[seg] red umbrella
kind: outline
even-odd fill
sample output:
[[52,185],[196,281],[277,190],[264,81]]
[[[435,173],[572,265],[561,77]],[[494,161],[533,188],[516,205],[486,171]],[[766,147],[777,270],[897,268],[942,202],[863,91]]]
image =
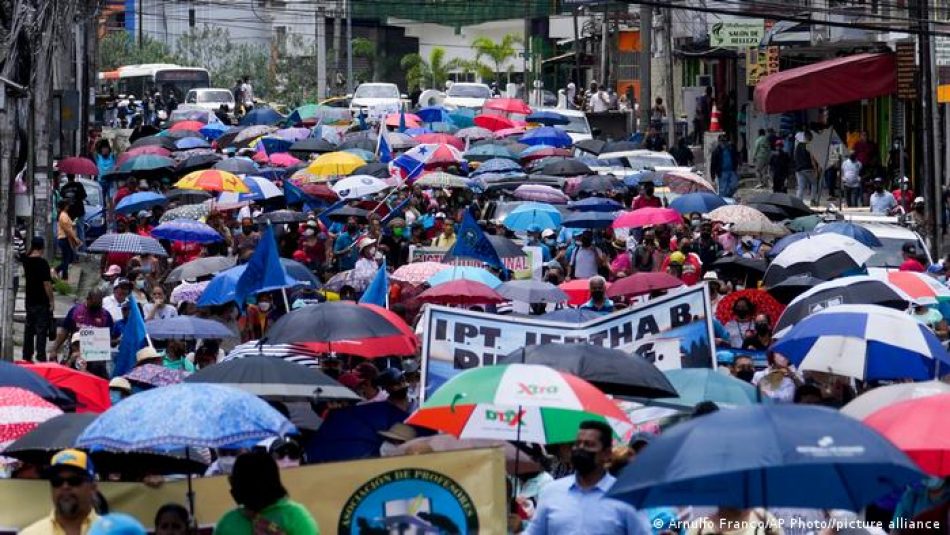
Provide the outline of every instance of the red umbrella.
[[0,409],[2,409],[3,418],[0,422],[0,452],[11,443],[25,435],[34,429],[41,423],[64,412],[54,405],[44,400],[34,393],[24,389],[15,387],[1,387],[0,392]]
[[417,297],[419,301],[439,304],[452,305],[497,304],[508,300],[488,286],[480,282],[464,279],[460,279],[435,286],[425,291]]
[[19,362],[20,365],[40,375],[53,385],[61,389],[71,391],[76,397],[77,407],[75,412],[82,412],[101,413],[109,409],[111,402],[107,381],[90,373],[70,368],[54,363],[33,363]]
[[366,303],[359,306],[367,307],[387,319],[405,335],[414,341],[418,344],[418,338],[415,332],[405,321],[402,317],[388,309],[375,305]]
[[628,212],[623,213],[612,223],[612,228],[631,228],[681,223],[683,221],[682,217],[676,210],[669,208],[663,208],[647,207]]
[[[410,128],[415,128],[420,126],[421,120],[417,115],[410,113],[403,114],[405,127]],[[385,121],[386,126],[399,128],[400,123],[400,113],[394,113],[386,116]]]
[[764,290],[756,289],[746,289],[739,291],[733,292],[721,299],[717,305],[715,313],[717,318],[721,323],[726,324],[734,319],[732,309],[735,302],[739,299],[744,297],[750,301],[754,307],[753,314],[766,314],[770,319],[773,328],[786,307],[778,301],[770,294]]
[[507,118],[499,115],[489,115],[478,115],[473,119],[474,125],[496,132],[503,129],[509,129],[515,126],[514,122]]
[[876,411],[863,420],[865,424],[879,432],[903,451],[925,471],[932,475],[944,477],[950,476],[950,429],[946,424],[946,416],[950,408],[950,394],[941,394],[901,402]]
[[464,141],[453,135],[444,133],[428,133],[415,136],[415,140],[421,143],[434,144],[447,144],[464,151],[465,145]]
[[270,159],[267,154],[263,151],[259,151],[252,156],[252,160],[257,163],[262,165],[266,165],[270,163]]
[[325,183],[307,183],[300,186],[301,190],[308,195],[309,195],[333,202],[339,200],[339,198],[335,191],[333,191],[331,187]]
[[483,106],[483,110],[496,110],[508,113],[527,115],[531,114],[532,110],[525,102],[519,99],[507,98],[499,98],[497,99],[491,99],[485,102]]
[[679,287],[683,285],[683,281],[676,277],[664,272],[641,272],[625,277],[614,282],[607,291],[608,297],[630,297],[647,294],[656,291],[666,290]]
[[[589,279],[576,279],[560,284],[558,287],[568,295],[568,304],[575,306],[579,306],[584,304],[590,299],[589,284]],[[612,284],[608,282],[606,287],[608,292]]]
[[176,123],[169,128],[169,130],[174,131],[193,131],[198,132],[207,125],[201,122],[197,121],[191,121],[187,120],[185,121],[181,121]]
[[513,136],[522,136],[525,132],[525,127],[516,125],[510,128],[506,128],[496,131],[495,134],[496,138],[500,139]]
[[57,167],[58,171],[68,174],[84,175],[89,176],[97,176],[99,173],[97,166],[92,160],[84,157],[68,157],[58,162]]

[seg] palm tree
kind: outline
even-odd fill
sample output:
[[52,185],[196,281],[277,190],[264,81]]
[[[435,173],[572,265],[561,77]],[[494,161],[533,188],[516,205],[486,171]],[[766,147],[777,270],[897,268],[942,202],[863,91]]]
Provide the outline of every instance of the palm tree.
[[445,58],[446,50],[440,47],[433,47],[427,60],[417,53],[405,55],[400,62],[401,67],[405,70],[408,88],[410,91],[417,87],[421,89],[427,84],[432,88],[441,89],[449,77],[450,72],[461,68],[461,61],[456,59],[446,62]]
[[[514,45],[523,44],[523,39],[515,34],[506,34],[501,41],[496,42],[486,37],[481,37],[474,39],[471,45],[476,53],[475,63],[479,62],[481,56],[486,56],[493,62],[495,67],[494,73],[497,82],[502,81],[496,77],[502,72],[502,64],[518,55]],[[510,82],[510,68],[508,71],[508,79]]]

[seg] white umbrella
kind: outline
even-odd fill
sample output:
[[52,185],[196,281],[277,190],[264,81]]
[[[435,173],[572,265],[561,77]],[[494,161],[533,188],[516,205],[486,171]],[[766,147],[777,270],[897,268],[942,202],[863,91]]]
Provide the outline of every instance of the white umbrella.
[[871,414],[883,408],[903,401],[942,394],[950,392],[950,384],[935,380],[930,381],[911,383],[901,383],[875,388],[859,396],[840,409],[841,413],[859,420],[863,420]]
[[378,178],[368,175],[354,175],[338,181],[332,187],[333,191],[337,193],[341,199],[355,199],[374,194],[387,188],[390,187],[386,182]]
[[819,279],[830,280],[849,272],[860,268],[875,254],[870,248],[851,238],[836,234],[829,233],[810,236],[793,243],[787,247],[773,260],[765,274],[764,281],[766,287],[770,287],[794,275],[808,275]]

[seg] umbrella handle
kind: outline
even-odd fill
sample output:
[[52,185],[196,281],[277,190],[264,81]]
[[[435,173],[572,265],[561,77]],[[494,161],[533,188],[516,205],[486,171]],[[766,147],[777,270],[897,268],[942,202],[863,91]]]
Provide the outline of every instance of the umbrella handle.
[[[192,524],[193,524],[193,529],[197,532],[198,527],[197,520],[195,513],[195,494],[192,485],[192,475],[190,469],[187,475],[187,491],[186,496],[188,501]],[[186,460],[190,461],[190,450],[187,446],[185,449],[186,456]]]

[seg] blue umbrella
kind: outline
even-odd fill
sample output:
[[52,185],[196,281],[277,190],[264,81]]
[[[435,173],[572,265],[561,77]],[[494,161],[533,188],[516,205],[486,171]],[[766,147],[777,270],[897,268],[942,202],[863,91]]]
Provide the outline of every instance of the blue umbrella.
[[727,204],[720,196],[710,192],[696,192],[683,195],[676,198],[670,203],[669,207],[684,215],[696,212],[704,214]]
[[882,242],[869,230],[859,225],[850,222],[842,221],[838,221],[817,226],[814,232],[815,234],[834,233],[849,237],[869,247],[879,247],[883,246]]
[[325,462],[376,457],[384,439],[378,432],[388,430],[393,424],[403,422],[409,415],[391,403],[368,403],[330,411],[328,416],[309,443],[305,445],[308,462]]
[[799,232],[785,236],[776,241],[771,250],[767,254],[767,258],[773,258],[777,256],[788,246],[800,240],[812,236],[812,234],[807,232]]
[[75,400],[58,388],[54,386],[41,376],[31,370],[8,362],[0,361],[0,387],[15,387],[27,390],[50,402],[55,404],[65,409],[74,409],[76,405]]
[[367,162],[371,162],[376,158],[375,154],[367,150],[358,148],[346,148],[340,152],[346,152],[354,155],[362,159]]
[[276,111],[268,107],[261,107],[254,109],[245,115],[241,120],[239,124],[242,126],[261,125],[272,125],[281,121],[284,117]]
[[[237,283],[247,266],[244,264],[226,270],[219,273],[213,278],[205,289],[198,301],[197,305],[200,307],[218,305],[234,302],[236,297],[235,292]],[[288,275],[285,285],[278,287],[260,289],[261,292],[296,286],[301,283]]]
[[309,268],[299,262],[290,259],[280,258],[280,261],[289,277],[296,280],[298,285],[302,284],[314,289],[318,289],[322,287],[322,283]]
[[464,279],[482,283],[494,289],[503,284],[495,275],[482,268],[466,266],[455,266],[451,269],[447,269],[443,270],[429,278],[426,282],[432,287],[447,282],[460,279]]
[[214,123],[210,123],[206,125],[199,130],[199,133],[206,137],[207,139],[212,140],[216,139],[228,130],[230,128],[222,123],[216,122]]
[[602,229],[609,228],[617,217],[616,213],[612,212],[605,212],[583,211],[581,212],[575,212],[564,218],[561,224],[563,227],[570,228],[595,229]]
[[568,206],[570,210],[584,212],[615,212],[623,209],[625,207],[622,204],[612,199],[601,197],[589,197],[581,200],[570,202]]
[[550,205],[541,203],[532,203],[521,204],[504,218],[503,224],[510,229],[519,232],[533,230],[532,227],[537,227],[541,229],[555,229],[561,225],[561,217],[557,209]]
[[441,133],[447,133],[451,134],[458,131],[459,129],[453,122],[449,121],[444,121],[440,122],[436,122],[428,123],[428,127],[432,132]]
[[135,213],[141,210],[146,210],[159,205],[163,205],[169,201],[164,195],[150,191],[134,193],[123,198],[115,208],[115,212],[130,214]]
[[159,319],[146,322],[146,330],[151,339],[163,340],[172,339],[177,340],[220,339],[237,337],[237,333],[232,331],[220,322],[191,316],[179,316],[167,319]]
[[452,122],[460,128],[468,128],[474,126],[474,121],[475,111],[468,108],[460,108],[450,113],[450,118]]
[[[658,405],[666,405],[691,407],[703,401],[710,401],[722,406],[736,406],[753,404],[757,403],[757,393],[755,388],[750,384],[713,369],[701,368],[693,369],[678,369],[668,370],[664,373],[676,390],[679,396],[675,398],[661,398],[651,401]],[[763,402],[769,402],[769,398],[764,398]]]
[[633,504],[636,508],[676,505],[718,506],[743,509],[757,507],[791,507],[858,510],[887,494],[924,477],[914,463],[886,439],[860,422],[824,407],[776,404],[748,406],[707,415],[676,425],[662,434],[625,469],[609,492],[609,496]]
[[207,148],[211,146],[205,139],[196,137],[188,137],[177,140],[175,143],[176,148],[180,150],[185,150],[199,148]]
[[492,158],[482,163],[471,175],[476,176],[482,175],[490,173],[522,172],[522,167],[516,162],[506,158]]
[[422,121],[426,123],[445,122],[450,122],[451,118],[449,112],[445,108],[438,106],[430,106],[422,108],[415,113],[420,119]]
[[558,148],[550,145],[542,144],[536,145],[531,145],[526,148],[520,152],[518,156],[522,159],[527,158],[536,153],[542,151],[555,149]]
[[856,305],[846,304],[825,308],[803,319],[774,343],[771,349],[783,355],[799,368],[831,373],[867,381],[904,379],[927,380],[937,377],[938,366],[945,371],[950,369],[950,357],[930,328],[904,312],[876,305]]
[[207,224],[197,221],[185,219],[176,219],[160,224],[152,230],[151,234],[154,238],[176,241],[202,243],[213,243],[223,241],[223,237],[214,229]]
[[500,159],[517,160],[518,156],[509,149],[507,145],[499,144],[482,144],[470,148],[464,153],[464,157],[469,161],[480,161],[487,162],[493,159]]
[[566,125],[570,123],[570,119],[558,113],[549,111],[536,111],[526,116],[525,121],[531,123],[539,123],[547,126]]
[[292,141],[278,137],[268,136],[261,139],[260,143],[264,150],[268,154],[273,154],[287,152],[293,144]]
[[564,130],[554,127],[546,126],[530,130],[520,138],[520,142],[527,145],[538,145],[543,144],[563,148],[572,147],[573,141]]

